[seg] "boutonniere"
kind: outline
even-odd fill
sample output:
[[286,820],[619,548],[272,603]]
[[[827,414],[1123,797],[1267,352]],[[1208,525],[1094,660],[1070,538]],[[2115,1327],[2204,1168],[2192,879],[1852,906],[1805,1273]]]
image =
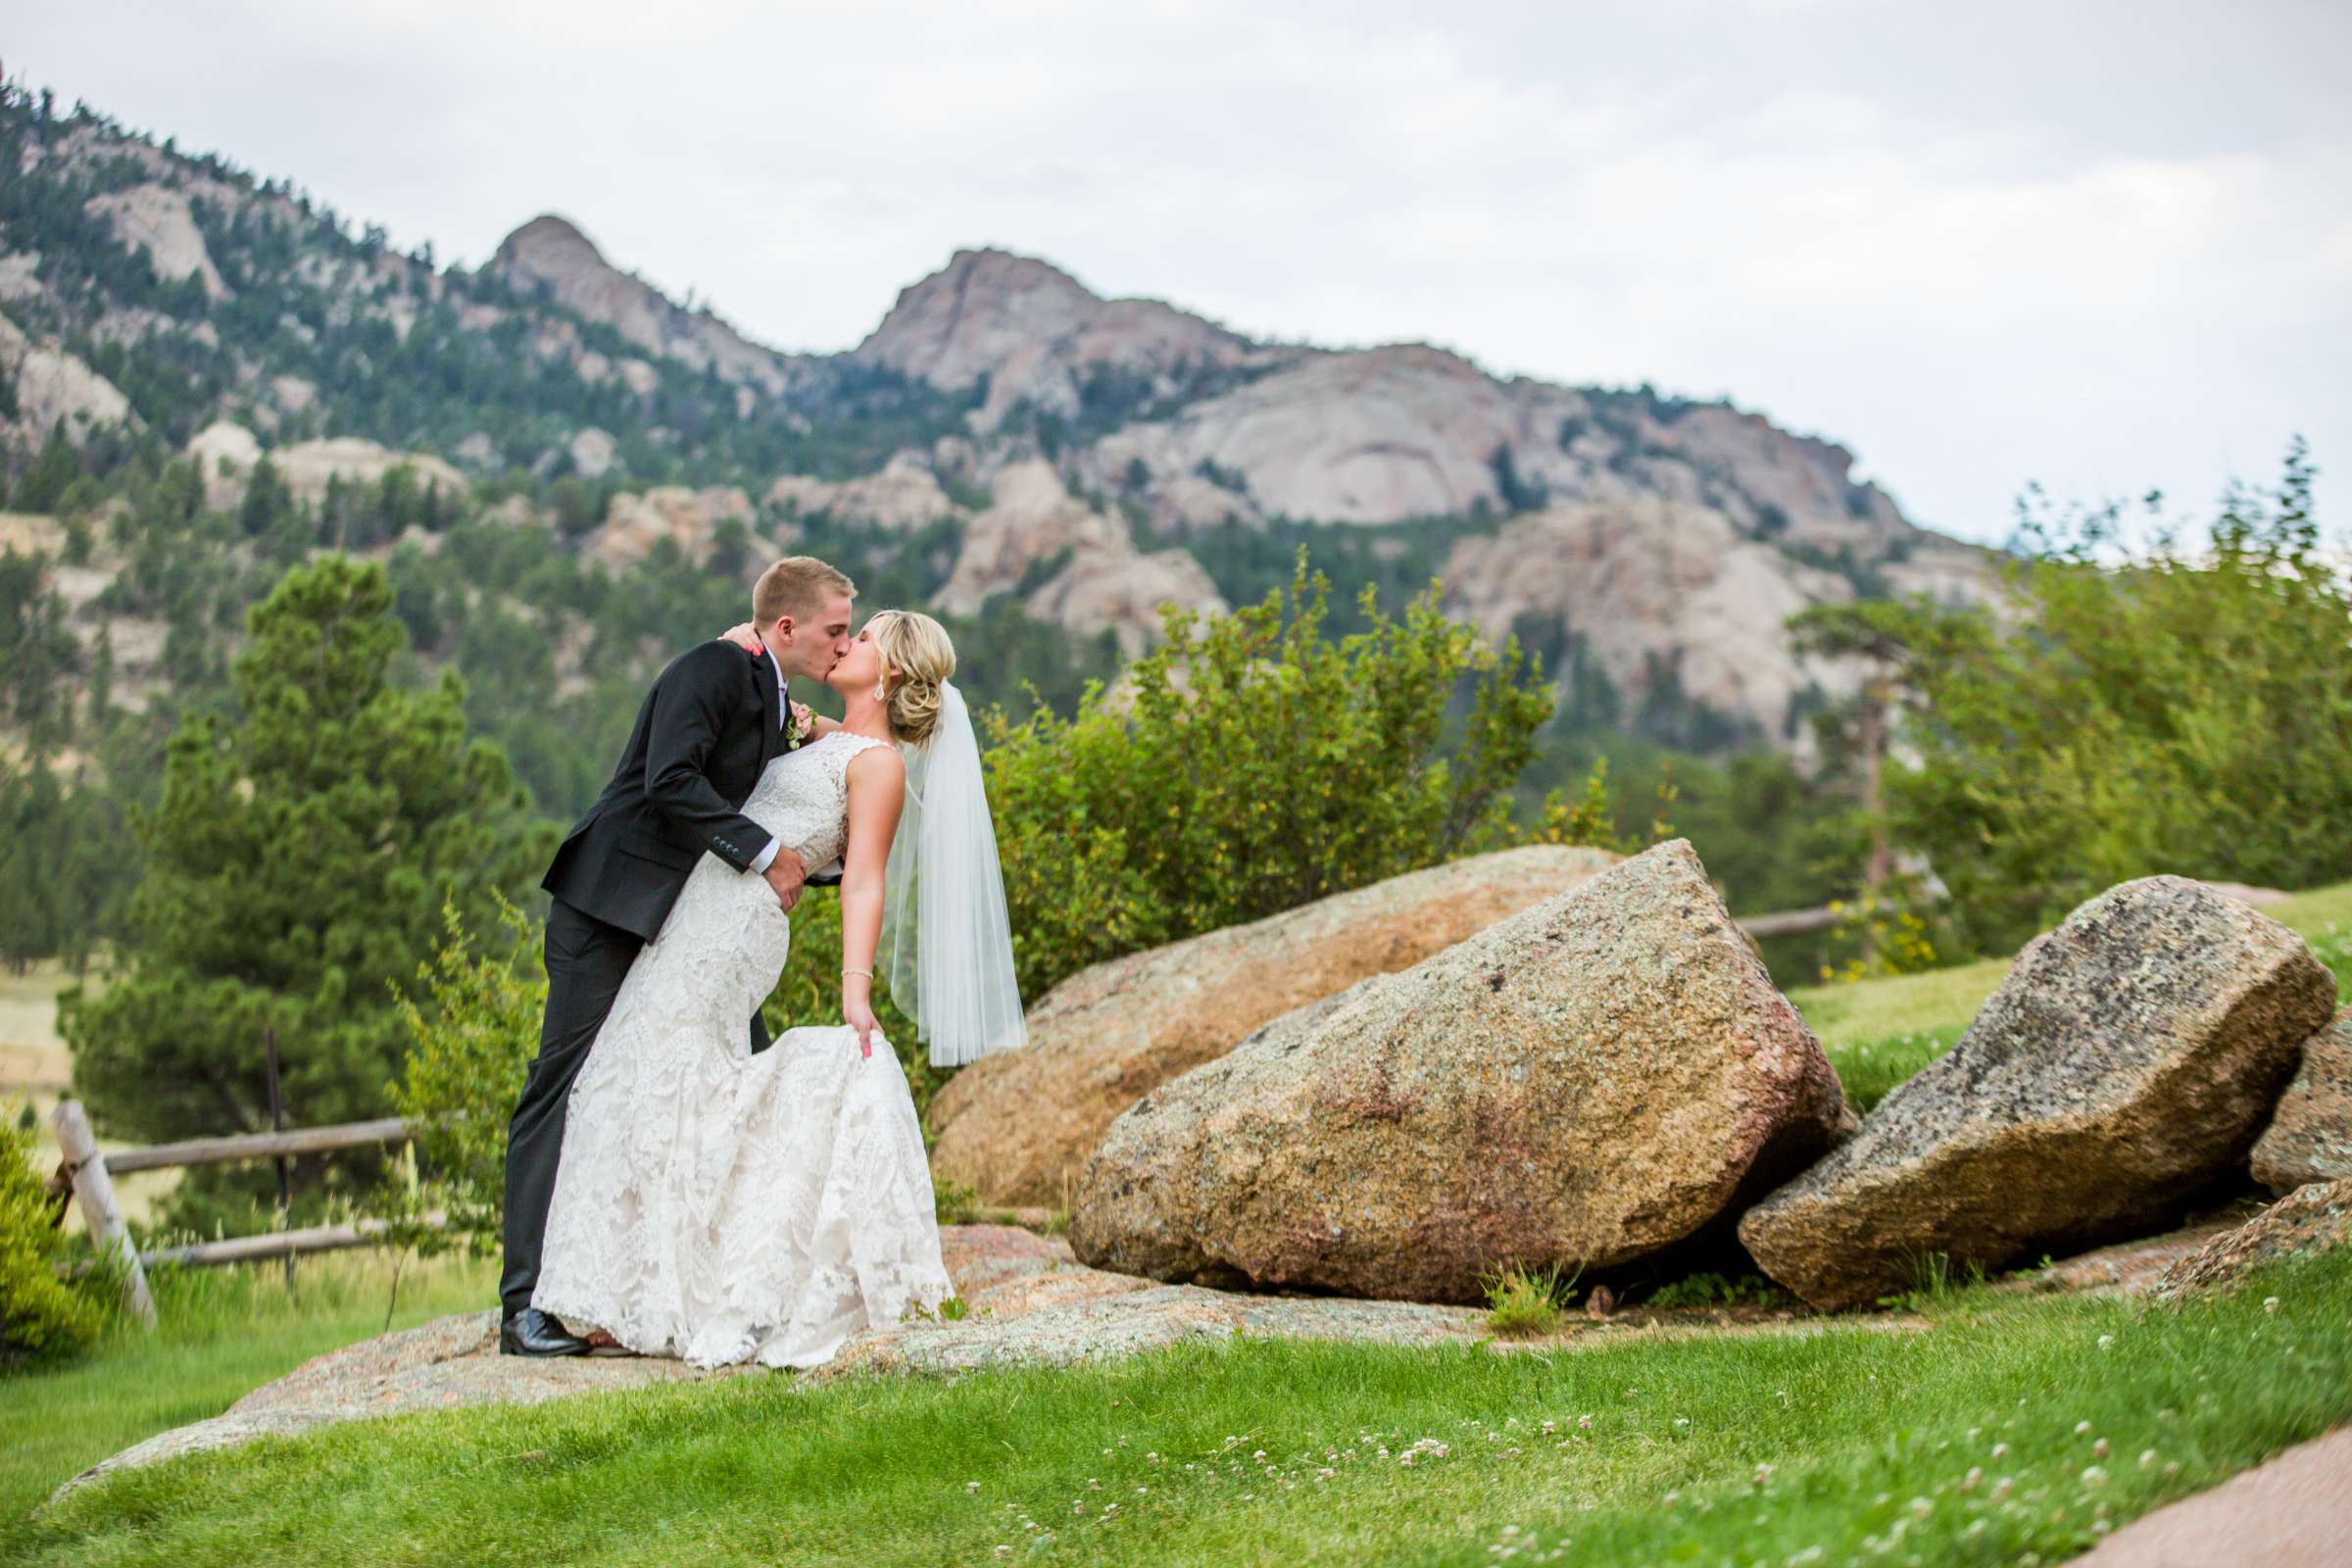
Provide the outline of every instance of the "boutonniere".
[[797,750],[805,741],[808,727],[799,705],[788,703],[783,723],[786,750]]

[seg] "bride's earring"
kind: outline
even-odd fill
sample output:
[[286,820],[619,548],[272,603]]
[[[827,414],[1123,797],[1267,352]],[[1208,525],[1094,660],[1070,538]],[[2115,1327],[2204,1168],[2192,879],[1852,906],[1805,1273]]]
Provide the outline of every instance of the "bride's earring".
[[887,697],[886,678],[878,675],[874,696],[876,703],[887,703]]

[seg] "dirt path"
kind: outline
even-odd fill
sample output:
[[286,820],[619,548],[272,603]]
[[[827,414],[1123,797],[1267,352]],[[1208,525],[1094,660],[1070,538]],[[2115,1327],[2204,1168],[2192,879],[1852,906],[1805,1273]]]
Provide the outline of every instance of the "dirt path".
[[2352,1563],[2352,1428],[2343,1428],[2299,1446],[2218,1487],[2154,1511],[2119,1531],[2070,1568],[2210,1568],[2224,1564],[2259,1564],[2263,1568],[2341,1568]]

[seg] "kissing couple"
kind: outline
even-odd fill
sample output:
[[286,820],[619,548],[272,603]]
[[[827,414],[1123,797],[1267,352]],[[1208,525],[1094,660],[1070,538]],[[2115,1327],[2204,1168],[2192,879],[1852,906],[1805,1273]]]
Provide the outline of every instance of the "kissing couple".
[[[511,1123],[507,1157],[501,1351],[523,1355],[577,1355],[599,1341],[706,1367],[745,1361],[803,1368],[827,1362],[854,1332],[938,1308],[956,1293],[942,1263],[930,1173],[906,1073],[875,1020],[870,988],[881,956],[894,998],[942,1066],[1025,1043],[1007,915],[976,741],[946,630],[921,612],[881,610],[852,636],[854,584],[821,560],[780,560],[756,581],[750,623],[679,656],[652,684],[611,783],[564,841],[542,884],[554,899],[544,940],[549,989],[540,1046]],[[787,964],[792,910],[808,881],[840,885],[843,1025],[788,1028],[769,1046],[758,1011]],[[840,723],[792,702],[791,678],[820,680],[842,696]]]

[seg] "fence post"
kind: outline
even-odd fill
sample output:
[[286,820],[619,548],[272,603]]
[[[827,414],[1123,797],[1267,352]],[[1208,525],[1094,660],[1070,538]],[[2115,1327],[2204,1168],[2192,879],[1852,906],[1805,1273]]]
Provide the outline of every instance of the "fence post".
[[129,1239],[126,1224],[86,1112],[78,1101],[62,1100],[51,1113],[52,1128],[71,1174],[74,1190],[97,1251],[122,1270],[126,1304],[150,1332],[156,1327],[156,1311],[139,1255]]
[[[265,1028],[266,1060],[271,1132],[278,1133],[284,1131],[278,1052],[274,1026]],[[274,1160],[278,1191],[278,1216],[281,1230],[290,1224],[290,1162],[282,1152]],[[289,1251],[284,1258],[284,1282],[290,1297],[294,1284],[295,1265],[293,1252]]]

